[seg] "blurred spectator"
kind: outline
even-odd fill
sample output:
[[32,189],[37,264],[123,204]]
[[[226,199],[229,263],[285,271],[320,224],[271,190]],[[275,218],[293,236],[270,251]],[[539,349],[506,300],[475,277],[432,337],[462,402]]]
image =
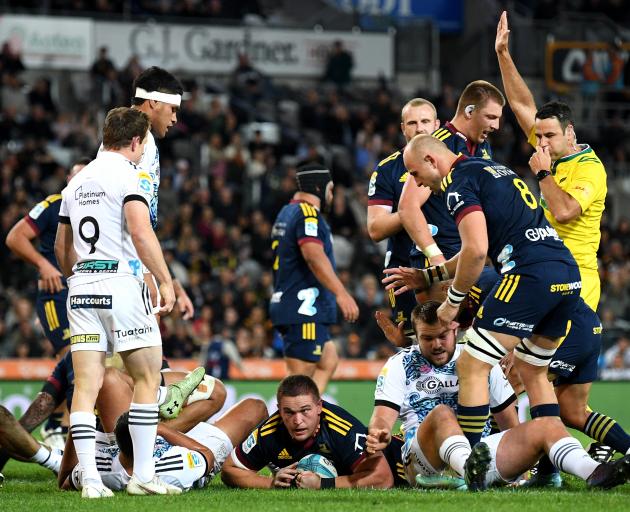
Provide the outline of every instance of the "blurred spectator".
[[617,342],[604,353],[605,368],[624,369],[630,368],[630,338],[627,336],[622,336],[617,341]]
[[351,80],[351,72],[354,66],[354,60],[351,53],[344,49],[342,40],[335,40],[333,44],[330,54],[329,54],[323,79],[326,82],[330,82],[334,84],[339,88],[343,88],[350,84]]

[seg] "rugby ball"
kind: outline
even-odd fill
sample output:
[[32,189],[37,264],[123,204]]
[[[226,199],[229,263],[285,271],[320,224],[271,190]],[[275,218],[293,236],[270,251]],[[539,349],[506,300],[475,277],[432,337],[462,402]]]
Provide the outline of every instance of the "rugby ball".
[[323,456],[318,454],[309,454],[304,457],[298,462],[297,469],[303,471],[310,471],[317,474],[323,478],[333,478],[338,476],[337,471],[332,462]]

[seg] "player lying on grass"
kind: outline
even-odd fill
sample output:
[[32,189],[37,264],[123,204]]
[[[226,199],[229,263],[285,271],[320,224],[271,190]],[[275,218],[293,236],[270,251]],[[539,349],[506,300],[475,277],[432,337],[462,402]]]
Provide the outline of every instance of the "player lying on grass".
[[[247,488],[285,488],[292,487],[318,489],[341,487],[346,488],[391,488],[396,481],[402,483],[397,468],[400,468],[400,444],[394,444],[399,448],[389,451],[389,460],[381,453],[369,455],[363,451],[367,429],[362,423],[342,408],[322,400],[315,382],[309,377],[302,375],[294,375],[285,378],[280,384],[277,391],[278,411],[255,428],[243,443],[237,445],[223,466],[222,479],[228,486]],[[321,454],[332,462],[339,476],[335,478],[322,478],[313,472],[300,472],[296,467],[301,458],[310,454]],[[265,476],[257,473],[267,465],[274,476]]]
[[[416,481],[416,476],[438,476],[446,465],[450,466],[460,478],[464,476],[464,464],[472,449],[460,428],[450,429],[442,426],[442,407],[436,412],[432,413],[437,406],[444,406],[451,412],[456,409],[459,387],[456,372],[456,362],[463,350],[463,345],[456,346],[456,330],[444,328],[438,320],[437,313],[440,303],[435,301],[427,301],[422,305],[416,306],[412,312],[412,323],[418,343],[403,350],[389,359],[378,377],[375,394],[375,408],[369,425],[366,447],[369,454],[385,449],[389,445],[392,429],[396,421],[400,418],[405,436],[402,457],[407,479],[413,485]],[[516,398],[512,389],[497,366],[490,374],[490,405],[497,424],[504,430],[519,424],[514,405]],[[483,435],[491,433],[489,420],[483,428]],[[404,330],[401,324],[400,333]]]
[[[597,441],[611,447],[622,454],[630,454],[630,436],[613,418],[589,408],[588,401],[591,386],[598,374],[598,358],[601,350],[602,324],[596,313],[580,297],[577,307],[571,315],[568,333],[551,359],[548,371],[549,379],[553,382],[560,409],[560,416],[565,425],[578,430]],[[545,486],[560,487],[562,482],[559,474],[549,460],[543,456],[537,473],[526,485],[531,486]],[[391,278],[401,280],[408,286],[417,289],[425,289],[430,283],[424,276],[435,271],[433,267],[424,271],[408,268],[400,268],[398,274],[393,274]],[[466,312],[470,316],[475,316],[479,305],[492,290],[494,282],[489,269],[484,272],[487,278],[479,280],[475,296],[468,298]],[[397,328],[380,314],[377,319],[388,337],[395,344],[402,345],[406,342],[402,328]],[[522,387],[517,372],[511,371],[509,376],[515,387]],[[457,257],[444,264],[447,272],[453,271],[457,263]],[[603,461],[610,460],[610,452],[607,457],[598,460]],[[508,363],[507,370],[512,367]],[[447,281],[438,284],[445,285]]]
[[[156,472],[162,480],[184,491],[194,488],[203,488],[220,470],[225,460],[235,445],[243,441],[252,428],[268,415],[265,403],[257,399],[250,398],[237,403],[216,421],[211,424],[204,421],[199,422],[186,435],[163,423],[158,424],[158,432],[153,455],[156,462]],[[125,413],[119,417],[115,427],[116,443],[110,444],[105,436],[99,436],[97,443],[97,453],[98,469],[104,484],[110,489],[116,491],[124,490],[131,477],[133,465],[133,448],[129,430],[129,414]],[[82,489],[82,474],[71,443],[59,475],[59,486],[65,490]]]
[[[375,394],[375,409],[369,426],[366,447],[370,453],[387,447],[391,429],[399,416],[406,432],[403,459],[409,481],[425,485],[443,484],[450,480],[441,478],[441,472],[448,464],[459,477],[465,477],[470,490],[482,490],[493,484],[504,484],[514,481],[534,465],[543,454],[548,454],[558,468],[587,480],[588,486],[606,488],[623,484],[630,475],[630,456],[626,461],[601,464],[592,460],[577,441],[570,436],[558,418],[544,417],[522,424],[513,421],[513,416],[504,414],[507,409],[493,408],[496,422],[504,428],[507,422],[515,426],[507,431],[485,437],[472,451],[459,425],[453,408],[457,401],[457,380],[454,374],[454,360],[439,366],[440,359],[448,361],[449,347],[451,355],[455,350],[455,333],[442,328],[437,318],[438,302],[428,301],[413,310],[412,319],[422,354],[416,346],[407,348],[389,360],[379,377]],[[495,367],[490,374],[490,395],[501,395],[501,386],[493,382],[493,378],[504,382],[504,388],[509,387],[499,372],[499,367]],[[453,368],[449,380],[449,363]]]
[[[0,405],[0,446],[8,456],[23,462],[35,462],[57,474],[61,465],[62,453],[60,450],[52,449],[38,443],[33,436],[22,427],[11,413],[4,407]],[[0,485],[4,479],[0,472]]]

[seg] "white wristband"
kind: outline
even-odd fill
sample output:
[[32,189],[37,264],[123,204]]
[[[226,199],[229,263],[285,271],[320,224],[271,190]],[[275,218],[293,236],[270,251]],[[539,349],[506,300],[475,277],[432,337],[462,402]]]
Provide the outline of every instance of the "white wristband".
[[434,243],[421,250],[428,259],[432,258],[443,254],[436,243]]
[[451,305],[457,307],[463,302],[466,297],[467,293],[464,293],[457,290],[451,285],[448,289],[446,301]]

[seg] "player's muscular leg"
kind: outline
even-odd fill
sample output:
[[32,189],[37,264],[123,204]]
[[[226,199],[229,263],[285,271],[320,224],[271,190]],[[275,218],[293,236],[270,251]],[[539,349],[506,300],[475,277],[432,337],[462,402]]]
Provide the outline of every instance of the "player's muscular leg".
[[88,412],[92,412],[100,389],[103,381],[105,370],[104,366],[105,358],[105,353],[93,351],[74,351],[72,357],[74,372],[74,388],[72,406],[72,412],[81,411]]
[[225,433],[230,439],[234,446],[239,445],[245,438],[262,420],[268,416],[268,412],[265,402],[259,399],[247,398],[234,405],[213,424]]
[[532,467],[549,448],[558,440],[568,436],[560,420],[553,417],[542,417],[521,424],[514,428],[505,432],[497,448],[496,459],[497,468],[503,477],[507,479],[513,479],[519,476]]
[[416,434],[418,441],[423,453],[433,468],[438,469],[445,467],[445,463],[441,458],[439,452],[440,447],[445,440],[452,436],[459,436],[463,435],[454,412],[450,407],[440,404],[432,410],[418,428]]
[[160,370],[162,362],[162,351],[161,347],[146,347],[120,353],[128,372],[134,382],[133,402],[150,404],[156,402],[157,393],[160,383]]
[[316,363],[312,362],[305,361],[298,359],[289,357],[285,357],[285,363],[286,361],[288,375],[306,375],[312,377],[315,371],[316,367]]
[[525,385],[531,405],[534,406],[541,404],[553,404],[558,402],[552,385],[547,378],[548,364],[557,346],[557,340],[534,335],[531,340],[533,344],[532,349],[541,354],[547,354],[549,359],[543,359],[531,356],[523,356],[517,351],[514,361],[514,366],[518,371],[522,380]]
[[492,367],[488,364],[473,357],[467,352],[462,352],[456,363],[456,367],[459,383],[458,403],[467,406],[473,406],[489,402],[488,377]]
[[320,393],[324,392],[327,386],[327,385],[335,371],[339,360],[335,344],[329,341],[324,344],[320,360],[316,363],[314,372],[313,372],[312,377],[319,389]]
[[560,408],[561,420],[569,427],[581,430],[584,426],[589,416],[588,408],[588,398],[591,386],[591,383],[583,384],[566,384],[555,387],[555,391]]
[[105,432],[113,432],[118,417],[129,409],[133,394],[133,381],[129,375],[116,368],[111,367],[106,369],[101,389],[96,402],[96,406],[99,412],[99,416]]

